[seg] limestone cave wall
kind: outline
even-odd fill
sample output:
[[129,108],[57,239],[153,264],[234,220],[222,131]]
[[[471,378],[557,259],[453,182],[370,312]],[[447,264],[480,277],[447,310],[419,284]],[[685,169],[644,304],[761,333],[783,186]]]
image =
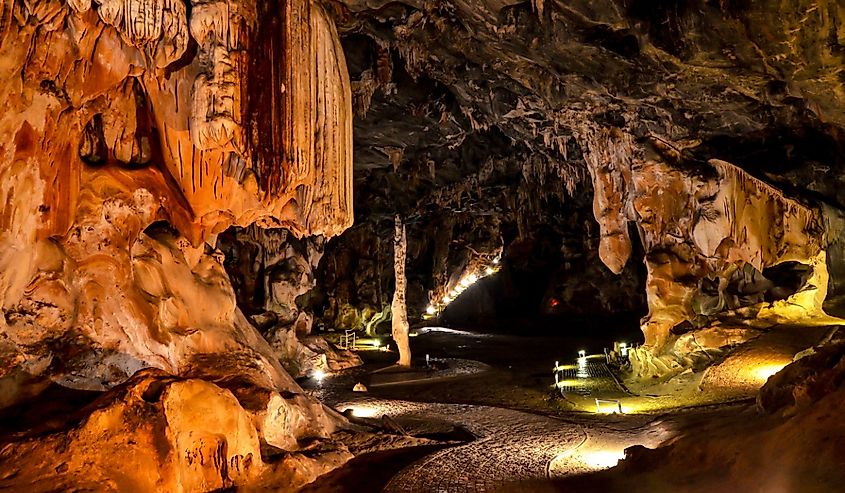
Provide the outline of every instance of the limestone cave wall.
[[[246,483],[267,470],[260,447],[297,452],[300,439],[326,439],[343,420],[304,394],[281,364],[278,348],[271,346],[239,307],[216,238],[229,227],[255,225],[285,228],[294,236],[338,234],[352,223],[352,106],[350,82],[334,21],[321,3],[304,0],[270,2],[153,0],[110,1],[3,1],[0,5],[0,193],[2,200],[0,226],[0,385],[3,408],[57,385],[82,391],[111,391],[47,440],[20,441],[21,448],[4,447],[3,455],[18,449],[34,458],[26,464],[4,457],[2,475],[18,487],[58,474],[55,484],[78,489],[96,478],[112,477],[143,489],[138,467],[108,470],[121,455],[117,441],[155,442],[148,459],[161,474],[152,490],[208,490]],[[270,297],[270,307],[286,316],[284,289]],[[143,408],[150,423],[135,428],[133,418]],[[200,404],[211,411],[201,417],[189,410]],[[317,470],[307,466],[299,482]],[[216,460],[193,461],[204,454]],[[199,432],[200,420],[210,431]]]
[[[671,348],[676,338],[714,321],[716,312],[726,312],[740,325],[762,314],[748,306],[788,299],[797,292],[805,314],[816,310],[828,286],[840,286],[837,273],[824,282],[824,271],[840,273],[838,233],[826,225],[843,208],[843,82],[836,76],[844,66],[843,7],[836,1],[806,1],[787,6],[774,1],[748,2],[606,0],[597,2],[437,1],[368,2],[344,0],[333,3],[350,72],[355,112],[355,186],[362,223],[398,210],[409,218],[409,240],[433,241],[463,210],[483,210],[502,220],[498,231],[505,256],[524,239],[543,235],[520,218],[534,217],[554,231],[563,252],[556,266],[589,265],[555,277],[579,277],[579,282],[558,284],[558,295],[595,286],[592,295],[567,296],[598,312],[624,307],[612,290],[647,292],[649,316],[642,325],[650,348]],[[428,250],[422,249],[418,287],[431,301],[451,289]],[[466,243],[484,256],[494,253],[470,235]],[[461,276],[464,266],[459,261],[447,267],[448,276]],[[544,198],[551,193],[576,206],[571,209]],[[557,280],[547,284],[545,302],[552,299]],[[460,250],[462,233],[453,235],[453,250]],[[591,219],[571,212],[592,209]],[[477,184],[462,186],[465,177],[475,177]],[[473,304],[491,304],[486,293]],[[425,208],[436,202],[443,216]],[[715,193],[721,186],[733,190],[726,196]],[[562,228],[559,214],[574,224]],[[623,273],[621,279],[607,276],[607,271]],[[390,277],[369,275],[383,284]]]

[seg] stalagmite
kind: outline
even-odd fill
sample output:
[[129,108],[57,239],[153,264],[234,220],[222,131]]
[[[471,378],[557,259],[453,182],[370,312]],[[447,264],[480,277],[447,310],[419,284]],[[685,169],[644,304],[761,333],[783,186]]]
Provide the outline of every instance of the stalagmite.
[[394,246],[394,259],[395,289],[391,307],[392,311],[392,335],[397,344],[400,356],[398,362],[399,366],[409,367],[411,363],[411,356],[409,342],[409,326],[406,309],[406,285],[407,281],[405,271],[407,242],[405,227],[400,217],[396,214],[395,219]]

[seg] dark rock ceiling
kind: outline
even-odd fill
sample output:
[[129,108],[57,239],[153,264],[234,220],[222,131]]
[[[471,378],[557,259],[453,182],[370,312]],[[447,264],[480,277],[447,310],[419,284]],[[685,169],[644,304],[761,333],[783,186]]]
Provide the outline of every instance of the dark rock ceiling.
[[[713,158],[726,160],[796,196],[823,200],[841,207],[845,201],[845,6],[835,0],[801,1],[788,4],[774,0],[578,0],[574,1],[452,0],[333,0],[332,4],[353,81],[356,227],[364,229],[328,245],[327,259],[341,250],[367,267],[353,267],[346,291],[364,290],[369,283],[390,288],[389,252],[364,252],[351,243],[375,244],[391,230],[394,212],[409,221],[410,310],[419,314],[432,290],[446,282],[438,268],[437,237],[448,236],[447,276],[459,275],[468,260],[460,251],[489,251],[490,243],[500,243],[523,286],[497,287],[498,292],[538,289],[546,294],[534,304],[547,303],[557,293],[568,293],[569,310],[598,305],[596,311],[637,310],[643,274],[631,271],[616,279],[596,258],[598,232],[592,216],[592,189],[582,151],[593,129],[612,126],[632,134],[642,148],[673,153],[677,166],[693,166]],[[529,246],[548,242],[559,247],[542,256]],[[586,280],[595,285],[578,295]]]
[[842,203],[845,197],[818,176],[842,167],[842,126],[845,121],[845,7],[835,1],[795,2],[786,7],[777,1],[705,0],[495,1],[490,0],[410,1],[343,0],[334,4],[354,85],[358,118],[355,125],[356,181],[367,185],[358,204],[360,213],[379,212],[383,202],[399,202],[401,210],[433,189],[475,173],[486,160],[539,158],[577,180],[583,178],[577,131],[587,125],[622,127],[641,139],[658,138],[685,149],[689,159],[725,158],[771,181],[788,181]]

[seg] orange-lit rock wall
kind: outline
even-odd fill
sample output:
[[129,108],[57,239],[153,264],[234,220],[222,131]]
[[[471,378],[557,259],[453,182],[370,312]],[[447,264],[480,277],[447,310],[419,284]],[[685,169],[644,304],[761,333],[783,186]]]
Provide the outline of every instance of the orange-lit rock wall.
[[0,194],[0,293],[4,317],[0,317],[0,379],[9,386],[1,404],[7,404],[39,388],[30,384],[48,379],[83,389],[104,389],[122,381],[139,369],[150,366],[181,374],[247,373],[254,383],[269,388],[292,388],[296,386],[281,368],[268,345],[240,313],[215,244],[216,235],[231,225],[257,224],[288,228],[295,234],[337,235],[352,222],[351,175],[351,98],[345,62],[333,22],[319,4],[307,0],[195,2],[189,6],[181,0],[27,1],[4,0],[0,6]]
[[[768,304],[738,317],[768,317],[773,321],[795,320],[820,314],[828,285],[824,252],[829,239],[820,209],[787,197],[779,190],[753,177],[732,164],[717,160],[699,164],[682,163],[677,148],[656,139],[645,145],[636,143],[630,134],[617,130],[598,129],[582,132],[580,136],[594,187],[594,215],[601,228],[600,258],[611,271],[619,272],[630,259],[632,250],[628,230],[629,224],[636,225],[644,251],[648,277],[646,286],[649,312],[642,325],[647,347],[655,354],[672,349],[674,326],[687,321],[694,327],[709,321],[701,318],[701,281],[707,278],[718,284],[721,296],[730,278],[739,276],[746,264],[759,272],[768,267],[792,261],[810,266],[812,273],[802,289],[782,301]],[[728,306],[718,306],[707,312],[728,311]]]
[[[38,440],[22,440],[3,449],[4,488],[51,481],[51,488],[76,488],[107,480],[119,490],[202,491],[253,481],[266,470],[258,443],[292,452],[299,448],[298,439],[326,439],[342,421],[301,390],[281,366],[273,349],[239,310],[215,237],[233,224],[284,227],[296,235],[337,235],[352,223],[351,95],[345,62],[334,24],[320,4],[306,0],[253,1],[113,0],[1,0],[0,5],[0,346],[0,408],[12,405],[53,383],[80,390],[110,390],[143,370],[142,375],[106,395],[79,423]],[[322,466],[301,469],[300,484],[311,480]]]

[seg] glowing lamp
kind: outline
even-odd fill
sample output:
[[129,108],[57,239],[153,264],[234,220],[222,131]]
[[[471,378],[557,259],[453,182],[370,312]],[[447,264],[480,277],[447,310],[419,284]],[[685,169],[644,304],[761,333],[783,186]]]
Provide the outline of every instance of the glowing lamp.
[[478,277],[476,274],[472,274],[467,278],[468,284],[472,284],[478,281]]
[[379,410],[371,407],[363,406],[349,406],[343,411],[350,411],[353,416],[361,418],[370,418],[376,416]]
[[587,358],[586,357],[586,351],[584,350],[580,350],[579,349],[578,354],[579,359]]
[[500,260],[499,258],[495,258],[493,261],[493,264],[499,264]]
[[326,375],[324,371],[319,369],[313,373],[313,375],[314,379],[318,382],[322,382]]
[[487,267],[485,272],[486,272],[487,275],[491,275],[496,271],[491,267]]
[[435,307],[433,306],[428,306],[426,310],[426,313],[430,315],[434,315],[436,312],[437,311]]
[[596,414],[614,414],[618,412],[619,414],[623,414],[622,408],[621,401],[617,399],[601,399],[595,398],[596,408]]

